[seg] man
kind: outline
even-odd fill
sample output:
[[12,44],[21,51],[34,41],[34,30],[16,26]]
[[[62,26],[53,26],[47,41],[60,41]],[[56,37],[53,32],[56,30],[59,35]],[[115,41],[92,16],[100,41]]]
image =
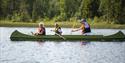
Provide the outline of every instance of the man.
[[82,19],[81,21],[80,19],[81,27],[79,28],[71,31],[73,32],[77,31],[82,30],[82,34],[89,33],[91,32],[90,26],[86,21],[86,19]]

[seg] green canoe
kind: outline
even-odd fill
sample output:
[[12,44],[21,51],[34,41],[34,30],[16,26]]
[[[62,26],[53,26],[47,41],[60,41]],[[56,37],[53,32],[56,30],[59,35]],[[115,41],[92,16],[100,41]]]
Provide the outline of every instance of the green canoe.
[[59,36],[57,35],[44,35],[46,36],[38,35],[39,36],[27,35],[22,33],[16,30],[11,34],[10,39],[13,41],[125,41],[125,34],[124,36],[123,32],[120,31],[112,35],[107,36],[99,35],[85,35],[87,36],[81,35],[63,35],[61,36],[65,38],[65,40]]

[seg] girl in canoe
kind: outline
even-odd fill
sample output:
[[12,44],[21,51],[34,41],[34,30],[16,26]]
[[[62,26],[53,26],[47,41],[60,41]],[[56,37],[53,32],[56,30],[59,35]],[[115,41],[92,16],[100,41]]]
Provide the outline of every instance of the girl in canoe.
[[33,34],[33,33],[31,34],[36,35],[46,35],[46,31],[43,23],[41,22],[40,21],[39,26],[37,29],[37,32]]
[[56,36],[58,34],[61,35],[62,33],[62,31],[60,26],[58,25],[60,24],[55,23],[55,29],[50,31],[54,31]]
[[81,27],[75,30],[72,30],[72,32],[73,32],[77,31],[82,30],[82,34],[89,33],[91,32],[90,26],[86,21],[86,19],[82,19],[81,21],[80,19]]

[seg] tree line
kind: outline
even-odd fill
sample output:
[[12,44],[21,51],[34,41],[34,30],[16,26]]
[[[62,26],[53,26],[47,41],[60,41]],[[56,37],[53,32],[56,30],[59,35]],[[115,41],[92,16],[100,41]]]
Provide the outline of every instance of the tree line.
[[84,17],[85,18],[96,19],[98,21],[102,21],[118,23],[122,24],[125,23],[125,0],[0,0],[0,19],[6,19],[14,21],[24,21],[22,22],[32,21],[34,22],[38,20],[46,20],[63,21],[68,21],[73,18],[80,19]]

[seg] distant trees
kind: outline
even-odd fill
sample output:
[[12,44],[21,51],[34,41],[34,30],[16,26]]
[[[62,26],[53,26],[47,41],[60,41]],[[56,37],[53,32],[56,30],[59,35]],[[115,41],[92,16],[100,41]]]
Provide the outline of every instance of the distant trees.
[[117,23],[125,23],[125,0],[0,0],[0,19],[8,19],[14,21],[23,21],[25,22],[30,21],[34,21],[34,22],[40,19],[40,20],[49,19],[56,21],[67,21],[71,18],[77,17],[82,18],[82,17],[87,18],[92,18],[96,17],[97,19],[97,16],[100,21],[106,21],[110,23],[110,22]]

